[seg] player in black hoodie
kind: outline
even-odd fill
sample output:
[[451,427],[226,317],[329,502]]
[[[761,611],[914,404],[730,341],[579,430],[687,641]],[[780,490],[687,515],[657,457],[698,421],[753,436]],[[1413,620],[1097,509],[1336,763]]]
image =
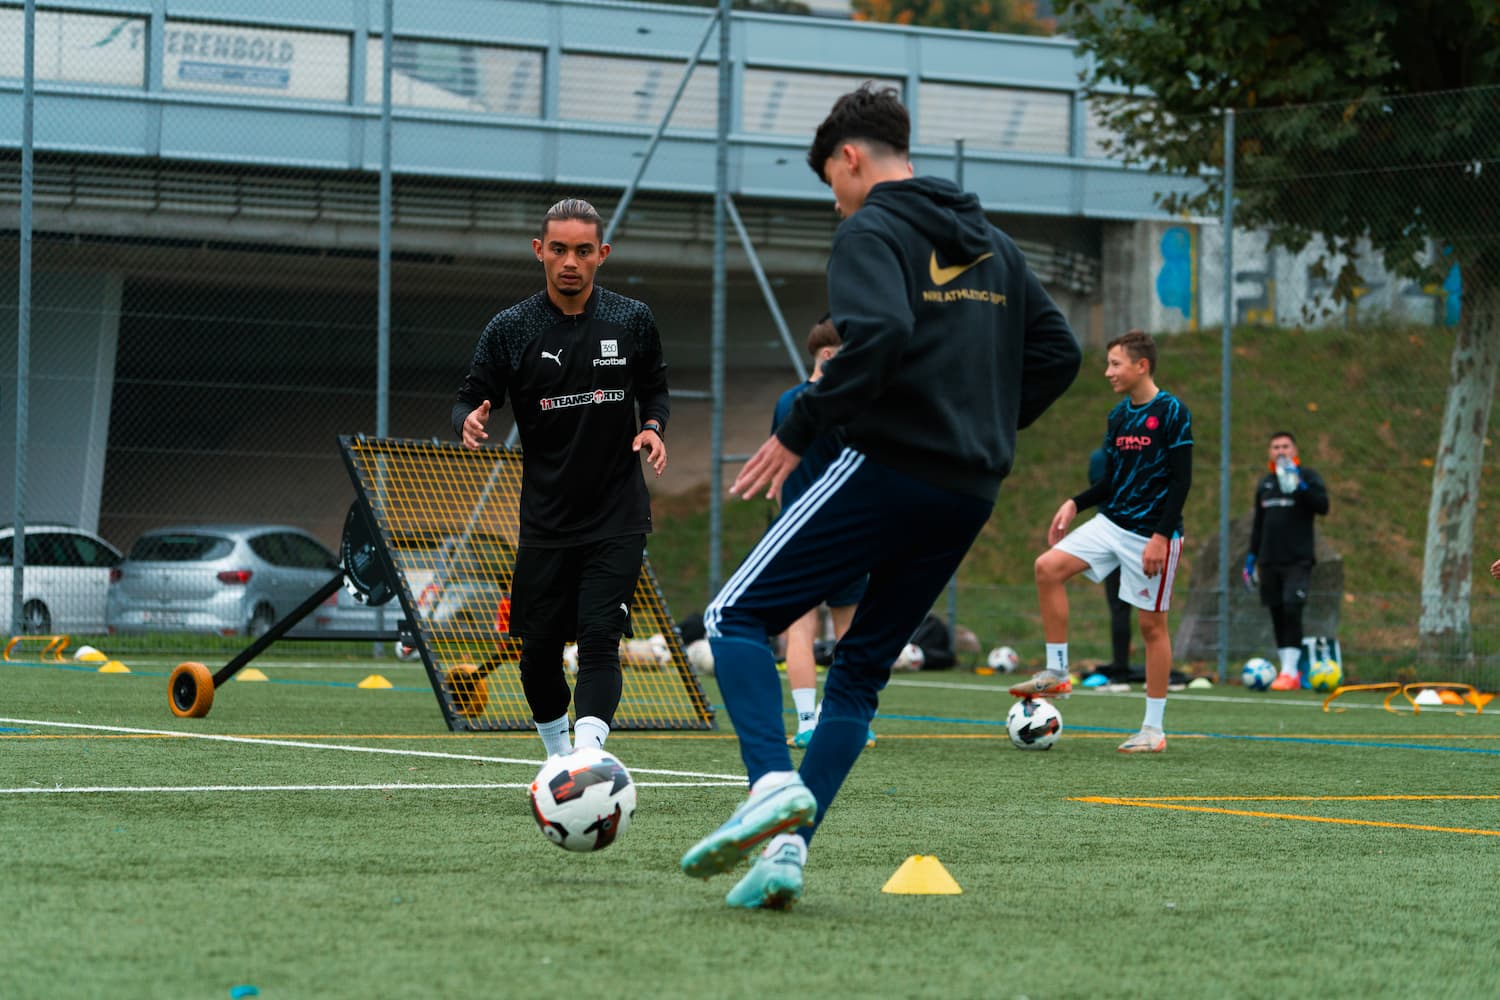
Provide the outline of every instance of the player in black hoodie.
[[[908,155],[909,118],[895,91],[867,86],[841,97],[816,133],[807,162],[832,191],[844,221],[835,234],[828,269],[830,314],[845,346],[736,477],[731,494],[774,496],[817,435],[839,426],[848,444],[748,555],[704,613],[720,687],[736,730],[751,787],[749,798],[722,826],[683,855],[683,871],[702,877],[729,870],[760,847],[762,856],[726,897],[731,906],[783,908],[800,898],[806,845],[860,752],[893,660],[942,591],[991,513],[1001,481],[1011,469],[1016,430],[1030,424],[1073,383],[1082,359],[1068,324],[1010,239],[988,222],[977,199],[945,180],[913,177]],[[783,738],[781,684],[765,638],[782,630],[833,588],[868,573],[868,588],[828,670],[821,719],[797,772]]]

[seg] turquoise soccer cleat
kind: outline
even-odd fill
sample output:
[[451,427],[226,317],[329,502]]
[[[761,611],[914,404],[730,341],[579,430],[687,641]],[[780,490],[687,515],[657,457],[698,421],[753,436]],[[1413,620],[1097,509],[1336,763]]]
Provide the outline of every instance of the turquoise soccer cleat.
[[759,858],[744,877],[726,894],[726,902],[732,907],[751,909],[763,908],[781,910],[788,909],[800,899],[803,886],[804,853],[793,843],[782,843],[779,848]]
[[739,806],[726,822],[687,851],[681,859],[681,868],[688,876],[706,878],[732,869],[764,842],[777,834],[809,825],[816,816],[817,806],[815,798],[799,776],[793,775],[787,782],[751,797]]

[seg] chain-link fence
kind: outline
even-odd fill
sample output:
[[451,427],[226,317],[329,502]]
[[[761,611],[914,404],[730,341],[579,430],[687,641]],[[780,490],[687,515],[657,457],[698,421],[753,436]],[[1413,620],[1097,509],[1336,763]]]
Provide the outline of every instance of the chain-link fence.
[[[958,74],[960,43],[1003,57],[1041,58],[1018,40],[736,15],[730,33],[742,50],[726,122],[738,149],[728,187],[749,248],[727,227],[725,392],[711,399],[711,310],[719,50],[712,9],[495,1],[496,16],[453,25],[439,6],[396,0],[390,59],[389,327],[382,335],[381,289],[384,50],[381,4],[350,16],[275,19],[251,6],[219,21],[175,16],[162,2],[78,10],[42,4],[36,17],[28,436],[16,466],[16,324],[21,255],[22,5],[0,1],[0,485],[7,515],[19,480],[28,528],[25,629],[193,651],[209,641],[166,610],[137,636],[107,635],[111,564],[163,530],[248,525],[287,528],[259,557],[313,560],[296,536],[335,552],[351,490],[334,441],[345,432],[451,439],[448,411],[480,330],[492,314],[542,287],[530,242],[548,205],[564,195],[590,198],[615,228],[601,283],[653,306],[673,373],[672,480],[661,492],[652,556],[670,605],[683,614],[706,600],[714,406],[724,417],[723,453],[747,452],[764,436],[775,397],[798,377],[786,354],[824,309],[823,266],[836,219],[802,160],[809,135],[837,95],[871,77],[898,85],[912,107],[918,172],[961,177],[1021,245],[1089,348],[1084,374],[1064,404],[1026,435],[992,527],[959,574],[956,616],[986,647],[1006,643],[1034,660],[1041,642],[1029,567],[1056,503],[1081,488],[1113,397],[1097,375],[1103,341],[1133,325],[1162,334],[1163,379],[1195,412],[1197,469],[1173,616],[1180,660],[1211,667],[1219,658],[1219,594],[1231,587],[1229,657],[1267,652],[1270,619],[1238,582],[1253,493],[1273,430],[1290,429],[1332,489],[1308,631],[1340,635],[1351,667],[1370,677],[1411,666],[1453,671],[1500,656],[1500,618],[1483,570],[1496,555],[1477,472],[1471,479],[1481,530],[1455,540],[1472,561],[1423,584],[1433,474],[1475,442],[1442,452],[1454,346],[1494,335],[1479,319],[1495,268],[1472,248],[1493,244],[1497,129],[1493,91],[1238,115],[1238,219],[1232,242],[1211,219],[1172,219],[1133,198],[1147,181],[1106,161],[1106,137],[1068,65],[1051,91]],[[1230,455],[1231,566],[1218,567],[1220,307],[1227,282],[1235,331]],[[1077,659],[1105,659],[1109,646],[1103,597],[1074,588]],[[726,509],[722,556],[731,567],[765,525],[765,510]],[[1424,609],[1457,607],[1468,602],[1467,626],[1428,650],[1418,642]],[[90,575],[65,602],[30,599],[54,561]],[[251,628],[253,608],[233,603],[215,633]],[[944,54],[902,68],[911,39]],[[308,625],[335,627],[344,612],[335,601]],[[1273,208],[1301,221],[1276,232]],[[764,36],[801,42],[767,53]]]
[[1500,347],[1496,312],[1500,258],[1500,87],[1237,113],[1234,122],[1236,226],[1235,279],[1255,290],[1238,322],[1296,334],[1283,339],[1248,330],[1238,342],[1278,344],[1286,376],[1235,398],[1237,427],[1261,411],[1299,432],[1305,460],[1329,481],[1333,507],[1320,527],[1342,572],[1322,575],[1323,604],[1341,616],[1347,643],[1399,661],[1424,677],[1477,676],[1490,686],[1500,680],[1500,610],[1487,568],[1500,554],[1485,486],[1493,487],[1494,455],[1485,456]]

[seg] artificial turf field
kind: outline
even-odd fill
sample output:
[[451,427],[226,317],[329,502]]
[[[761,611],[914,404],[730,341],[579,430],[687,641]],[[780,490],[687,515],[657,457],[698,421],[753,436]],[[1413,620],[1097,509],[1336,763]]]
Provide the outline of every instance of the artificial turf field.
[[[179,720],[167,711],[167,662],[132,661],[128,676],[57,666],[0,663],[0,997],[221,997],[251,985],[264,997],[573,996],[599,994],[725,997],[971,997],[1496,995],[1489,958],[1500,917],[1500,713],[1386,713],[1372,696],[1348,695],[1348,711],[1325,715],[1312,694],[1249,694],[1234,687],[1174,694],[1167,707],[1168,753],[1129,757],[1113,749],[1141,721],[1141,695],[1077,694],[1060,702],[1066,730],[1052,752],[1017,753],[1004,737],[1005,679],[950,673],[899,677],[884,694],[877,747],[864,754],[812,847],[803,902],[789,913],[731,911],[721,902],[734,877],[689,881],[676,868],[682,850],[724,819],[743,795],[737,749],[721,709],[718,732],[615,734],[609,744],[641,786],[635,822],[616,845],[594,856],[570,855],[545,842],[530,819],[524,788],[542,760],[534,734],[448,735],[421,668],[387,661],[342,664],[261,657],[269,682],[226,684],[207,719]],[[962,895],[886,895],[880,888],[912,854],[935,856],[963,889]],[[353,684],[376,671],[395,688],[363,691]]]

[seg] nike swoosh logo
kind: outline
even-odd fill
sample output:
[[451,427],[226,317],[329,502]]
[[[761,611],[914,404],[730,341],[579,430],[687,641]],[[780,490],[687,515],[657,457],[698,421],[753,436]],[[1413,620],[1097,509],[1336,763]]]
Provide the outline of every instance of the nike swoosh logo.
[[938,263],[935,251],[932,252],[930,260],[930,276],[935,285],[941,286],[948,284],[973,267],[994,256],[993,252],[984,254],[967,264],[942,267]]

